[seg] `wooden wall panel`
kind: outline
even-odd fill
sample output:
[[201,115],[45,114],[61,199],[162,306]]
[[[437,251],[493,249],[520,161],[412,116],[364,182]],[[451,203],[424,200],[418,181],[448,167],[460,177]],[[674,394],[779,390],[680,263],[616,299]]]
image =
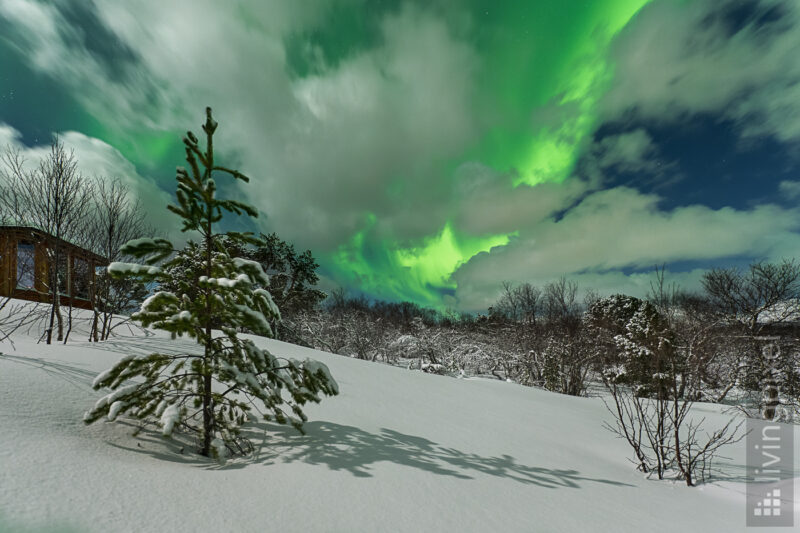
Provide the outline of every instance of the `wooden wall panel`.
[[[48,284],[49,272],[48,248],[58,241],[50,235],[32,228],[13,226],[0,226],[0,296],[11,296],[22,299],[43,302],[48,301],[49,288]],[[34,273],[34,290],[17,289],[16,271],[17,245],[19,241],[35,242]],[[77,257],[88,262],[92,291],[95,283],[94,267],[109,264],[106,260],[95,254],[65,241],[61,241],[61,250],[68,256],[67,265],[68,274],[71,278],[75,270],[73,263]],[[91,301],[73,297],[74,280],[69,279],[67,283],[69,295],[62,297],[62,305],[67,306],[71,303],[74,308],[92,309]]]

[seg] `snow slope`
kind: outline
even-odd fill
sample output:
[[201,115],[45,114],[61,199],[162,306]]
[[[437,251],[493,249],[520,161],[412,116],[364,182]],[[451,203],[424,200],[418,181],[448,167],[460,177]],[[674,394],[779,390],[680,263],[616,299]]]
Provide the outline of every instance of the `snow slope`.
[[[314,351],[275,341],[257,340],[277,355],[315,358],[327,364],[340,385],[341,394],[308,408],[307,437],[289,428],[260,424],[250,430],[257,453],[222,465],[193,454],[185,442],[163,439],[153,430],[133,435],[136,425],[130,422],[83,424],[81,418],[102,393],[89,387],[93,377],[125,354],[165,350],[197,350],[191,341],[128,334],[97,345],[76,339],[66,346],[39,344],[21,333],[0,346],[0,517],[0,531],[481,531],[737,531],[745,529],[744,442],[729,450],[723,466],[726,479],[698,488],[645,479],[629,462],[626,445],[600,426],[608,416],[600,399],[568,397],[498,381],[441,377]],[[716,406],[698,405],[695,409],[713,425],[728,419]]]

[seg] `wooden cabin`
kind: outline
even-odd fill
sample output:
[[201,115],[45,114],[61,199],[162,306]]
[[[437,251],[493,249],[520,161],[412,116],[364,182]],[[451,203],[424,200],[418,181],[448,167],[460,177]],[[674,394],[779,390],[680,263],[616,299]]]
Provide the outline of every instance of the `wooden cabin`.
[[96,268],[106,266],[108,261],[97,254],[34,228],[22,226],[0,226],[0,296],[10,297],[37,302],[51,302],[50,280],[52,253],[58,243],[60,254],[58,270],[61,283],[59,288],[62,305],[87,309],[91,309],[92,291],[95,284],[95,276]]

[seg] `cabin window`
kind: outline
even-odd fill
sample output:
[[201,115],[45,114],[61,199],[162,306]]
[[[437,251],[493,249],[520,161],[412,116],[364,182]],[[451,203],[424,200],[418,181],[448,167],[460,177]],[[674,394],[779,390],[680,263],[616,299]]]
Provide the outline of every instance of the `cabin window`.
[[80,258],[75,258],[74,261],[73,279],[74,287],[74,297],[82,299],[88,299],[89,297],[90,274],[88,261]]
[[17,288],[24,289],[33,289],[35,282],[35,248],[34,244],[25,242],[18,242],[17,247],[16,276],[17,284]]

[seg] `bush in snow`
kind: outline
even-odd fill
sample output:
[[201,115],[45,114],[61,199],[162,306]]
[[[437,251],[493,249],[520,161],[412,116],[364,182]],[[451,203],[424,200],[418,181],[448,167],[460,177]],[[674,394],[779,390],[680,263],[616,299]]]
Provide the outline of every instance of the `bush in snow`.
[[686,395],[685,383],[691,380],[684,353],[675,347],[675,337],[666,319],[652,303],[628,296],[617,295],[595,301],[586,313],[586,321],[601,345],[608,349],[601,375],[612,400],[606,404],[615,421],[605,424],[608,429],[627,441],[633,451],[637,468],[644,472],[656,474],[662,480],[671,470],[690,487],[706,479],[711,471],[713,460],[721,448],[742,438],[731,421],[722,428],[707,435],[704,442],[699,437],[702,421],[694,421],[689,417],[693,395]]
[[[202,456],[215,456],[226,450],[243,452],[239,430],[243,423],[254,418],[253,409],[261,410],[255,399],[265,408],[259,413],[265,420],[291,424],[300,431],[307,418],[300,407],[308,401],[319,402],[322,395],[336,395],[339,388],[324,364],[310,360],[279,359],[247,339],[240,339],[236,332],[243,328],[263,336],[272,336],[270,320],[280,316],[268,290],[269,280],[258,262],[230,256],[220,241],[224,234],[214,233],[214,226],[222,217],[222,211],[258,216],[252,207],[236,201],[218,199],[212,172],[226,173],[237,179],[248,181],[240,172],[215,165],[212,138],[217,126],[208,107],[204,131],[207,137],[206,151],[201,151],[196,138],[190,131],[184,139],[189,170],[177,169],[177,204],[167,207],[182,218],[183,231],[197,232],[203,238],[194,253],[173,255],[172,243],[163,239],[141,239],[128,242],[121,252],[144,260],[145,264],[113,263],[109,266],[110,275],[121,278],[136,278],[170,285],[171,291],[159,291],[147,298],[133,318],[143,325],[195,338],[203,348],[202,353],[167,354],[155,353],[143,356],[127,356],[94,380],[93,387],[112,389],[83,417],[87,424],[106,416],[110,421],[124,413],[140,419],[157,417],[167,437],[179,426],[197,433]],[[246,242],[249,236],[228,232],[226,238]],[[169,272],[181,272],[186,275],[169,279]]]
[[681,355],[675,350],[673,334],[666,319],[660,314],[655,306],[649,302],[625,295],[614,295],[596,301],[589,308],[585,317],[589,330],[593,332],[598,344],[604,352],[602,358],[605,369],[612,368],[616,369],[618,382],[636,385],[644,395],[663,388],[662,376],[670,374],[676,375],[685,371]]

